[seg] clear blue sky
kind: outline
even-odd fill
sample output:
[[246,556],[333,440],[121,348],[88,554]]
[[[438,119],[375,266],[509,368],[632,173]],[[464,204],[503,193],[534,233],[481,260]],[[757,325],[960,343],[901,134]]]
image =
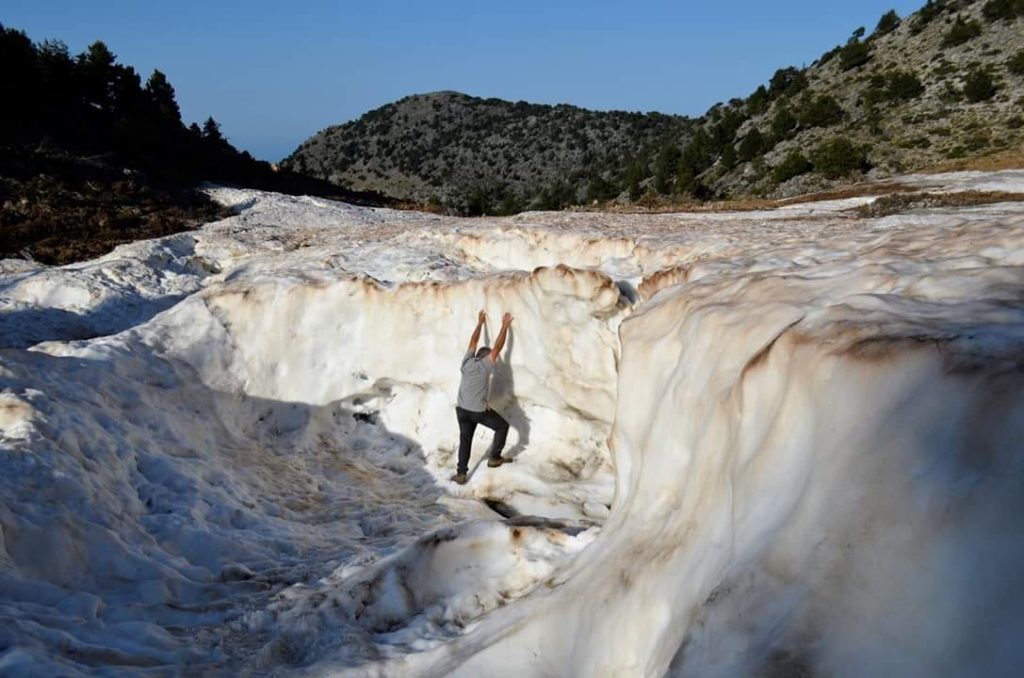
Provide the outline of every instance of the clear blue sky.
[[924,0],[866,0],[831,2],[808,0],[664,1],[544,1],[490,2],[483,0],[400,2],[388,0],[353,2],[252,0],[248,2],[135,0],[3,0],[0,23],[26,31],[32,40],[60,39],[76,54],[97,38],[107,43],[122,63],[134,66],[145,78],[155,67],[165,72],[175,87],[185,121],[200,121],[213,114],[233,144],[263,159],[278,160],[320,128],[358,117],[362,113],[409,94],[452,89],[473,95],[545,103],[569,103],[588,108],[632,110],[698,115],[716,102],[747,95],[781,66],[808,64],[863,24],[870,33],[884,10],[895,9],[902,17],[917,9]]

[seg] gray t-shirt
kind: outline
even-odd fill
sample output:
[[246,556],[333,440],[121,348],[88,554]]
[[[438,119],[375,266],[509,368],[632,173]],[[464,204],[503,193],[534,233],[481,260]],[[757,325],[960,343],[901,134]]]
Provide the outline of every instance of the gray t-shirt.
[[461,368],[462,375],[458,393],[457,403],[458,407],[475,412],[484,412],[487,408],[487,400],[489,388],[489,382],[493,367],[488,354],[481,358],[476,358],[474,352],[467,352],[462,361]]

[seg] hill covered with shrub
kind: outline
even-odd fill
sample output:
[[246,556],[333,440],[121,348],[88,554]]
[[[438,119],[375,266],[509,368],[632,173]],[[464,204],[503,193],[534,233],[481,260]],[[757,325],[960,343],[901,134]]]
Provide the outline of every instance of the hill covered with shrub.
[[381,191],[393,196],[441,204],[464,213],[513,213],[529,207],[556,209],[563,205],[585,199],[607,200],[619,194],[622,184],[640,194],[639,182],[646,178],[646,159],[662,147],[689,134],[693,121],[681,116],[619,112],[595,112],[568,105],[555,106],[477,98],[453,91],[410,96],[365,114],[357,120],[323,130],[305,142],[281,164],[290,169],[360,189]]
[[1019,156],[1024,133],[1024,4],[1019,0],[932,0],[907,18],[887,11],[870,31],[863,26],[805,68],[783,67],[751,94],[712,106],[706,114],[696,119],[652,113],[595,112],[564,105],[551,106],[477,98],[451,92],[411,96],[370,112],[354,121],[322,130],[300,146],[283,164],[291,168],[340,184],[406,199],[441,203],[453,211],[501,213],[614,199],[620,201],[792,195],[867,177],[878,178],[1001,152]]

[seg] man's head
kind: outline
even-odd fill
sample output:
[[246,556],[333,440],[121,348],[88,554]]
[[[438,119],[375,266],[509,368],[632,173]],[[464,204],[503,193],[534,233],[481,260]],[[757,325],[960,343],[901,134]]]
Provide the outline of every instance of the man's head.
[[487,356],[491,351],[491,347],[485,346],[478,349],[475,355],[476,358],[479,359]]

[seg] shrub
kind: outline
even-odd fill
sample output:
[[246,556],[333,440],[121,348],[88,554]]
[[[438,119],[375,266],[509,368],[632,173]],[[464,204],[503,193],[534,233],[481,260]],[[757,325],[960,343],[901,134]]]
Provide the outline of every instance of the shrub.
[[641,183],[647,175],[647,168],[638,161],[634,161],[627,170],[624,179],[629,195],[630,201],[634,202],[640,198],[642,194],[642,190]]
[[769,82],[768,94],[773,99],[783,96],[790,96],[798,93],[807,87],[809,83],[805,74],[800,70],[794,67],[785,68],[777,70]]
[[767,149],[768,145],[766,140],[762,134],[757,128],[754,128],[745,135],[740,143],[738,150],[738,156],[741,161],[748,161],[764,153]]
[[702,200],[712,197],[712,193],[689,169],[683,168],[677,176],[674,188],[674,193],[681,195],[689,195],[695,198]]
[[600,201],[610,200],[618,195],[619,191],[617,186],[598,175],[591,180],[587,188],[586,197],[587,202],[591,202],[595,200]]
[[737,153],[735,147],[730,143],[725,146],[720,155],[718,161],[724,169],[728,170],[734,167],[737,163]]
[[870,45],[866,42],[861,42],[855,39],[841,48],[839,53],[841,70],[846,71],[860,66],[870,60],[871,56],[871,50]]
[[907,72],[897,71],[886,76],[885,91],[886,97],[892,100],[907,100],[916,98],[924,92],[925,88],[919,78],[912,73]]
[[820,143],[811,153],[811,160],[815,170],[828,178],[839,178],[855,171],[863,171],[869,167],[866,155],[865,149],[842,137],[837,137]]
[[735,138],[737,131],[746,120],[747,116],[730,107],[722,113],[718,122],[711,127],[711,136],[716,146],[720,148],[732,142]]
[[817,61],[818,65],[824,65],[833,59],[841,50],[843,46],[837,46],[826,52],[821,55]]
[[1009,72],[1018,75],[1024,75],[1024,50],[1020,50],[1005,63]]
[[691,192],[695,188],[698,183],[696,178],[693,172],[687,168],[683,168],[679,172],[674,183],[673,189],[676,194],[683,194]]
[[946,8],[949,0],[928,0],[924,6],[918,12],[918,16],[916,30],[919,31],[926,25],[939,16]]
[[747,102],[748,112],[754,115],[762,113],[767,110],[770,100],[767,89],[762,84],[748,97]]
[[1024,16],[1024,0],[990,0],[983,5],[982,12],[985,18],[990,21],[1005,20],[1011,20],[1019,16]]
[[969,102],[975,103],[991,99],[995,94],[998,87],[990,75],[985,71],[975,68],[966,75],[963,93]]
[[828,126],[840,122],[843,117],[843,110],[835,99],[829,95],[814,97],[807,97],[802,100],[799,115],[799,121],[802,126],[807,127]]
[[797,125],[797,120],[793,114],[785,107],[779,107],[771,123],[771,132],[776,139],[784,139],[790,135]]
[[901,20],[895,10],[890,10],[882,15],[875,29],[874,34],[878,36],[888,34],[897,28],[901,22]]
[[682,152],[677,166],[691,170],[695,176],[707,169],[713,164],[717,150],[712,138],[703,127],[698,127]]
[[810,172],[813,168],[811,164],[805,156],[798,150],[791,150],[778,166],[773,169],[773,178],[776,183],[782,183],[794,177]]
[[958,15],[954,23],[946,33],[943,38],[942,45],[946,47],[954,47],[965,43],[981,34],[981,25],[976,21],[968,19],[966,21],[962,16]]

